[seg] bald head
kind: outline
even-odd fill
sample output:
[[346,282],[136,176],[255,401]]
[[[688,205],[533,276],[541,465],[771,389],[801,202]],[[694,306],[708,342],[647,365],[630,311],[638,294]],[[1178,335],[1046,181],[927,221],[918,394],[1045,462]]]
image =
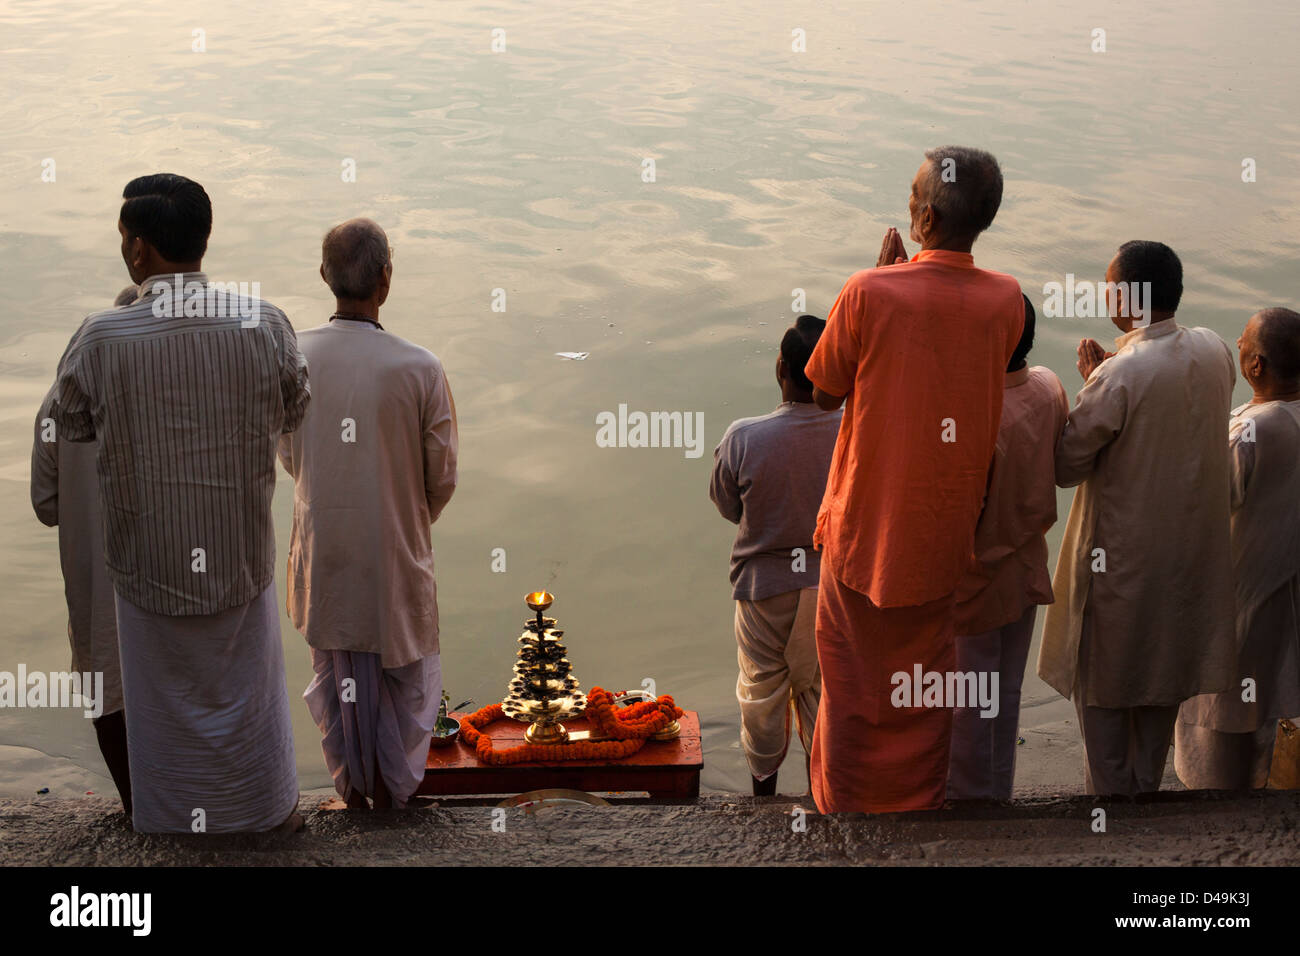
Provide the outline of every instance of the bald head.
[[366,218],[355,218],[335,226],[325,236],[322,243],[321,275],[336,297],[343,300],[366,300],[375,295],[385,278],[386,271],[390,264],[390,250],[386,234],[374,221]]
[[1300,387],[1300,313],[1286,308],[1275,307],[1263,310],[1251,317],[1240,342],[1243,372],[1254,387],[1256,377],[1263,377],[1275,388],[1292,392]]

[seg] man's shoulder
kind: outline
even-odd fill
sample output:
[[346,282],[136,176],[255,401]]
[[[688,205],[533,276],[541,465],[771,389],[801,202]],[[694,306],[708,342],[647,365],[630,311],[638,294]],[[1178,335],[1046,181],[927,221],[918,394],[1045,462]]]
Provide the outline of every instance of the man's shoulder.
[[[1171,334],[1142,339],[1134,343],[1134,347],[1121,350],[1116,357],[1124,360],[1119,366],[1149,364],[1158,365],[1174,361],[1173,356],[1180,353],[1184,356],[1190,351],[1200,355],[1226,359],[1230,372],[1234,366],[1231,349],[1223,338],[1212,329],[1178,324]],[[1165,346],[1177,346],[1179,351],[1172,351]]]
[[741,418],[733,421],[725,431],[719,444],[725,446],[742,446],[784,428],[784,416],[779,409],[762,415]]
[[1051,369],[1041,366],[1034,366],[1029,369],[1028,381],[1021,387],[1008,390],[1003,406],[1003,428],[1044,427],[1055,420],[1062,425],[1069,412],[1068,398],[1061,380]]
[[842,414],[842,408],[831,411],[819,410],[818,414],[812,416],[792,415],[783,407],[763,415],[734,420],[724,434],[722,442],[743,442],[755,439],[764,439],[798,427],[809,422],[823,422],[829,427],[833,424],[837,430]]
[[1179,325],[1179,331],[1185,334],[1186,338],[1208,351],[1227,354],[1231,358],[1231,348],[1225,340],[1211,328]]
[[254,306],[260,310],[260,314],[269,315],[277,320],[286,324],[290,324],[287,314],[277,306],[267,300],[261,299],[252,299]]
[[152,307],[147,299],[140,299],[133,303],[92,312],[85,317],[72,339],[72,344],[87,347],[94,344],[115,333],[119,333],[133,325],[133,320],[147,320],[153,317]]
[[1232,410],[1232,421],[1254,420],[1257,430],[1282,433],[1288,435],[1295,434],[1300,428],[1300,402],[1269,401],[1262,403],[1248,402]]
[[307,349],[323,347],[327,343],[334,345],[345,345],[352,350],[364,341],[368,352],[399,360],[415,368],[441,368],[441,363],[437,356],[426,348],[403,338],[387,330],[377,333],[367,329],[359,333],[353,329],[347,329],[329,321],[297,333],[301,346]]
[[256,319],[259,325],[264,322],[274,329],[286,330],[296,337],[296,333],[286,313],[276,305],[264,299],[253,297],[226,296],[227,300],[235,300],[233,306],[230,301],[224,303],[217,315],[229,318],[238,318],[242,324]]
[[1059,376],[1050,368],[1043,366],[1031,366],[1029,370],[1029,384],[1039,396],[1048,396],[1054,401],[1058,395],[1062,398],[1066,397],[1064,386]]
[[1045,365],[1031,365],[1029,386],[1034,396],[1034,401],[1042,403],[1059,402],[1069,404],[1069,399],[1065,392],[1065,386],[1058,375]]
[[429,349],[395,334],[389,333],[383,336],[384,344],[396,360],[414,370],[440,376],[445,375],[442,363],[438,356]]
[[746,417],[734,420],[724,432],[722,441],[738,440],[744,436],[762,431],[767,423],[771,422],[779,413],[774,411],[762,415]]
[[[846,283],[846,287],[853,287],[860,290],[889,292],[896,290],[910,298],[914,296],[914,282],[918,280],[918,274],[934,273],[936,277],[940,274],[930,260],[922,260],[881,267],[864,269],[852,275]],[[998,271],[975,267],[967,269],[942,269],[943,282],[977,284],[993,289],[1001,289],[1006,295],[1020,298],[1021,290],[1019,281],[1014,276]]]

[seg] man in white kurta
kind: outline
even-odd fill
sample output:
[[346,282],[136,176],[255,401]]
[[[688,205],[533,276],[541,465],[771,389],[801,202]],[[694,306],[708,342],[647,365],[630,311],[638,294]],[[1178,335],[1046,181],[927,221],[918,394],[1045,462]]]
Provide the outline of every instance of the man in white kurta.
[[1225,441],[1235,364],[1227,345],[1210,329],[1182,327],[1174,318],[1182,288],[1181,266],[1172,250],[1160,243],[1136,242],[1124,244],[1106,272],[1108,283],[1151,282],[1149,298],[1139,316],[1133,300],[1107,294],[1114,323],[1124,331],[1108,358],[1092,339],[1080,344],[1080,370],[1086,379],[1056,450],[1056,479],[1063,488],[1078,484],[1052,585],[1057,599],[1047,612],[1037,672],[1047,683],[1075,703],[1083,734],[1086,790],[1097,795],[1130,794],[1159,790],[1180,702],[1197,694],[1227,690],[1235,665],[1229,529],[1229,462]]
[[313,378],[313,402],[300,429],[280,443],[280,460],[295,480],[294,513],[288,572],[288,610],[310,647],[316,676],[303,696],[322,734],[325,759],[339,793],[352,808],[404,806],[421,782],[441,695],[438,612],[430,528],[452,496],[457,480],[457,425],[451,392],[440,361],[434,354],[383,329],[377,321],[391,278],[390,250],[383,231],[368,219],[343,223],[325,235],[321,273],[336,296],[337,310],[329,322],[298,336]]
[[1232,472],[1232,556],[1236,596],[1237,669],[1235,686],[1225,693],[1196,696],[1182,704],[1176,729],[1175,769],[1181,781],[1190,788],[1223,789],[1261,788],[1267,785],[1279,719],[1300,715],[1300,395],[1300,314],[1287,309],[1270,309],[1253,316],[1238,342],[1242,373],[1255,392],[1252,401],[1234,410],[1229,432]]

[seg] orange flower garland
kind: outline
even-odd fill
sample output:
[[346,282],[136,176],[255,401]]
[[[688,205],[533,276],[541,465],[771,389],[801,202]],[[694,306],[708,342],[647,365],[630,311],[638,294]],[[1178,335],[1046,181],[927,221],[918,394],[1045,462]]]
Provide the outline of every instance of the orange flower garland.
[[528,743],[497,751],[490,736],[481,732],[483,728],[504,717],[501,703],[487,706],[461,719],[460,740],[475,749],[477,757],[484,763],[496,766],[535,761],[622,759],[639,751],[649,737],[665,728],[684,714],[669,695],[661,695],[657,701],[646,701],[623,708],[616,707],[612,694],[595,686],[588,695],[584,714],[596,732],[610,739],[595,741],[588,740],[546,745]]

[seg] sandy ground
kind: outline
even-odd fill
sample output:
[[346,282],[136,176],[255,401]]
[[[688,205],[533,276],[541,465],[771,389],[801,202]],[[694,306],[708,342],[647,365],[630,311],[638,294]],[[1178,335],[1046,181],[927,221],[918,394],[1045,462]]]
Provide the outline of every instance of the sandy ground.
[[1146,802],[1105,802],[1106,831],[1094,832],[1094,802],[1083,797],[1018,801],[1013,806],[971,805],[916,814],[818,816],[809,801],[712,795],[686,806],[637,804],[602,808],[573,807],[504,811],[494,831],[492,805],[430,805],[406,811],[374,812],[320,809],[322,794],[304,795],[306,830],[293,835],[165,836],[135,834],[109,798],[0,803],[0,856],[5,865],[331,865],[566,865],[634,863],[653,865],[1206,865],[1294,865],[1300,862],[1300,791],[1234,796],[1168,793]]

